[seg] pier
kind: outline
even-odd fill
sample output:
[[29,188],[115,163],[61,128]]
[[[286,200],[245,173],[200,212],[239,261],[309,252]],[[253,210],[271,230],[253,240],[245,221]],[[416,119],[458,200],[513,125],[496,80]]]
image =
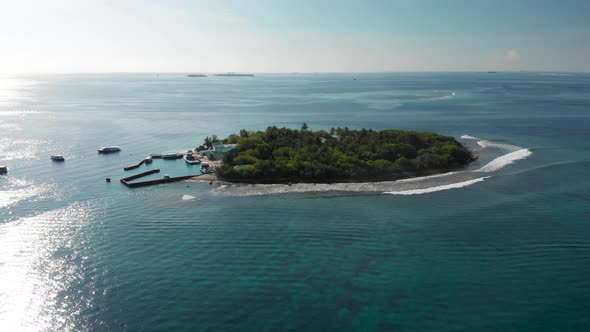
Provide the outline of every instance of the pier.
[[152,158],[154,157],[148,156],[138,163],[126,166],[125,168],[124,166],[124,171],[126,171],[138,168],[142,165],[144,164],[148,164],[152,163]]
[[146,160],[144,159],[138,163],[126,166],[125,168],[124,166],[124,171],[127,171],[132,170],[138,168],[145,163],[146,163]]
[[119,181],[127,186],[129,186],[129,181],[130,181],[156,173],[160,173],[160,169],[154,169],[140,173],[121,179],[121,180]]
[[129,182],[136,179],[160,172],[160,169],[154,169],[134,175],[121,179],[120,182],[129,188],[135,188],[168,183],[176,182],[189,179],[194,177],[203,175],[204,174],[182,176],[165,178],[145,181],[137,182]]
[[182,158],[184,154],[182,153],[172,153],[168,154],[156,153],[155,154],[151,154],[150,156],[155,159],[178,159]]

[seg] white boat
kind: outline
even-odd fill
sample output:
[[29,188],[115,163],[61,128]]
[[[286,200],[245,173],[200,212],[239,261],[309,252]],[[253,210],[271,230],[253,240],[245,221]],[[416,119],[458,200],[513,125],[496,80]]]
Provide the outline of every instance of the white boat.
[[7,170],[7,166],[3,165],[0,165],[0,174],[7,174],[8,168]]
[[109,153],[118,152],[122,150],[117,146],[110,146],[108,147],[102,147],[97,150],[99,154],[100,153]]
[[186,163],[193,165],[194,164],[200,164],[201,162],[202,161],[197,158],[191,153],[186,153],[183,157]]
[[170,176],[168,174],[164,174],[163,179],[170,179]]
[[53,161],[56,161],[61,162],[65,161],[65,159],[63,155],[51,155],[50,159]]
[[148,156],[144,158],[145,163],[148,164],[152,163],[153,160],[151,156]]

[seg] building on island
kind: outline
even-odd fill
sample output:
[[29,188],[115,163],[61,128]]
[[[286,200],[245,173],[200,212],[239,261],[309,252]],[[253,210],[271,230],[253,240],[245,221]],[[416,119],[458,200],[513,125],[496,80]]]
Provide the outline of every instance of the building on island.
[[221,142],[217,141],[212,143],[212,149],[208,150],[204,150],[198,151],[198,153],[211,159],[212,156],[216,160],[222,160],[226,155],[231,154],[236,154],[239,152],[239,148],[234,144],[224,144]]

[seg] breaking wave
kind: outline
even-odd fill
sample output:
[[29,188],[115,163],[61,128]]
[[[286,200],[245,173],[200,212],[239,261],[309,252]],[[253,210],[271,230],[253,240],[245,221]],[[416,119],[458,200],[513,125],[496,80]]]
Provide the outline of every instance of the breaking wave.
[[513,145],[502,143],[495,142],[487,140],[482,140],[477,142],[477,144],[483,148],[489,148],[487,147],[494,148],[498,148],[502,149],[515,150],[520,149],[522,148],[514,145]]
[[429,193],[466,187],[476,183],[481,182],[490,177],[488,175],[487,177],[483,177],[471,180],[443,185],[432,187],[421,189],[414,189],[410,190],[400,191],[385,192],[385,194],[400,195],[413,195]]
[[530,156],[533,153],[528,149],[521,149],[516,151],[500,156],[490,162],[484,166],[474,171],[475,172],[491,172],[496,171],[508,165],[513,163],[518,160],[524,159]]
[[468,135],[464,135],[459,138],[463,139],[476,140],[480,139],[479,138],[472,136]]

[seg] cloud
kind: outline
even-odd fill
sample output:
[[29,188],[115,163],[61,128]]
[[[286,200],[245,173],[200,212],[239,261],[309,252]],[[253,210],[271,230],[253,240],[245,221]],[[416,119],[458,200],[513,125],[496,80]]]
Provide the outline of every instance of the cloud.
[[495,57],[495,62],[497,66],[504,68],[513,68],[520,63],[521,57],[521,55],[518,50],[514,49],[509,49]]

